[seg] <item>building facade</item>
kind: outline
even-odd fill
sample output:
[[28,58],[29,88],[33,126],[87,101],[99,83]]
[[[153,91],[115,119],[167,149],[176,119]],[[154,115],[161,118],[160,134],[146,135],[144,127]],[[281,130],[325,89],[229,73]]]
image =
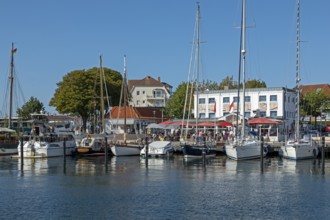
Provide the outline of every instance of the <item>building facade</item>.
[[168,101],[172,94],[172,86],[166,83],[160,81],[160,77],[158,77],[158,81],[150,76],[148,76],[141,80],[129,80],[128,85],[129,91],[131,95],[131,99],[129,103],[131,106],[138,107],[165,107]]
[[[286,126],[289,127],[294,123],[295,113],[295,107],[297,94],[294,90],[281,87],[275,87],[273,88],[268,88],[246,89],[245,94],[245,109],[244,116],[247,118],[255,117],[257,115],[260,117],[267,117],[281,120],[285,120]],[[233,112],[237,112],[238,102],[237,90],[231,90],[204,91],[198,94],[198,103],[196,93],[194,96],[194,108],[193,112],[195,118],[198,114],[198,118],[220,118]],[[239,112],[242,116],[243,108],[243,100],[241,96],[241,101],[239,105]]]

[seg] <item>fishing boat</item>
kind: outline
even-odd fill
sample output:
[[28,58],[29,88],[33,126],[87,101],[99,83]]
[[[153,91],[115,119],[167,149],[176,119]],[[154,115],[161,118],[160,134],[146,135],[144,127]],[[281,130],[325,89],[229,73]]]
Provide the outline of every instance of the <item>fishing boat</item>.
[[[185,131],[183,137],[181,137],[181,147],[184,158],[193,158],[214,157],[216,154],[215,143],[206,139],[206,137],[196,137],[196,134],[194,140],[190,141],[187,139],[189,115],[188,113],[186,118],[186,112],[184,109],[183,118],[181,132]],[[196,57],[193,63],[194,68],[190,68],[197,72],[193,73],[196,77],[192,81],[187,83],[187,89],[185,101],[185,108],[187,105],[187,103],[191,103],[191,100],[188,100],[189,96],[191,99],[191,93],[195,87],[196,89],[196,100],[197,100],[195,104],[196,108],[196,113],[195,117],[196,119],[195,123],[196,131],[197,133],[199,114],[198,110],[199,90],[199,80],[200,58],[200,6],[198,2],[197,5],[196,19],[195,26],[194,41],[193,43],[194,45],[192,53],[192,57]],[[186,128],[183,126],[186,125]],[[191,75],[191,73],[188,74]]]
[[[75,140],[71,131],[57,130],[49,126],[48,122],[47,115],[41,112],[42,113],[37,113],[31,114],[32,120],[32,132],[28,140],[18,144],[17,148],[19,157],[23,156],[25,158],[40,158],[53,157],[67,155],[71,155],[74,150],[76,146]],[[23,146],[20,145],[23,144]]]
[[124,120],[124,133],[121,135],[122,137],[119,141],[118,136],[119,135],[115,135],[113,145],[111,146],[111,150],[114,156],[139,156],[140,154],[141,149],[143,148],[142,144],[138,143],[137,142],[137,141],[128,142],[127,139],[127,123],[126,125],[127,108],[126,110],[127,103],[126,99],[127,93],[126,70],[126,56],[124,56],[124,74],[121,92],[121,94],[123,98],[123,102]]
[[299,83],[301,79],[300,76],[300,0],[297,0],[297,21],[296,52],[296,91],[297,91],[295,115],[295,133],[294,137],[288,140],[284,146],[281,146],[281,151],[279,152],[284,158],[296,160],[303,159],[309,159],[317,157],[318,153],[319,153],[318,146],[315,141],[313,141],[311,137],[305,136],[301,139],[300,128],[300,96]]
[[18,48],[15,48],[13,43],[12,42],[11,57],[10,67],[9,80],[9,108],[8,127],[0,127],[0,156],[13,155],[17,154],[18,153],[17,148],[18,142],[19,144],[18,136],[17,132],[15,130],[11,129],[12,127],[12,123],[13,103],[13,99],[14,77],[14,54],[16,53],[17,49]]
[[[246,135],[245,120],[245,72],[246,50],[245,46],[246,34],[246,1],[242,0],[242,11],[241,28],[240,51],[240,57],[238,81],[239,86],[240,84],[240,79],[242,74],[243,87],[242,90],[242,95],[240,93],[240,89],[238,85],[237,103],[235,138],[231,141],[225,144],[225,148],[226,154],[230,159],[238,160],[242,160],[260,158],[262,153],[265,157],[267,153],[267,148],[264,148],[261,152],[261,141],[252,136]],[[240,96],[242,96],[242,122],[241,132],[239,132],[239,112]]]

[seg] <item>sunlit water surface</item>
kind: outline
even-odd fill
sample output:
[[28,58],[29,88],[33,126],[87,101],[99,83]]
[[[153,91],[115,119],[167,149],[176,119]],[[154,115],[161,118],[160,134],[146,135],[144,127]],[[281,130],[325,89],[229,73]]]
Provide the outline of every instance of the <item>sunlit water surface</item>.
[[222,156],[207,160],[204,164],[202,160],[185,161],[181,154],[169,159],[149,159],[147,163],[139,157],[111,157],[106,165],[104,157],[65,158],[34,159],[24,159],[22,168],[20,159],[7,157],[0,158],[0,219],[177,219],[327,219],[330,214],[330,160],[326,159],[323,174],[321,160],[291,161],[275,157],[265,159],[262,173],[260,160],[234,161]]

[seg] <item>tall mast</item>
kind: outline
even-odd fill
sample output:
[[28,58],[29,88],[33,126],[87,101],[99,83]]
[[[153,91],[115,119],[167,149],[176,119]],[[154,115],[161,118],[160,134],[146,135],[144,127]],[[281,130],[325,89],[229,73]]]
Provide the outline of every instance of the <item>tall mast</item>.
[[126,70],[127,72],[126,67],[126,55],[124,55],[124,72],[123,87],[123,93],[124,109],[124,131],[125,135],[127,132],[127,128],[126,117],[127,117],[126,112],[126,94],[127,96],[126,91]]
[[196,55],[195,53],[196,59],[196,83],[196,97],[197,101],[196,106],[197,106],[196,111],[196,129],[197,127],[199,116],[198,106],[199,98],[199,72],[200,64],[199,66],[200,58],[200,6],[198,1],[197,3],[197,14],[196,16],[197,20],[196,25],[197,23],[197,35],[196,42],[194,42],[196,45]]
[[9,80],[10,84],[10,89],[9,106],[9,115],[8,128],[11,128],[12,126],[12,121],[13,103],[13,89],[14,71],[14,53],[15,53],[17,49],[15,48],[14,47],[14,43],[12,43],[11,55],[10,72]]
[[299,124],[300,116],[300,108],[299,110],[300,104],[300,91],[299,84],[301,79],[300,78],[300,0],[297,0],[297,17],[296,36],[296,87],[297,93],[296,104],[295,109],[296,107],[296,111],[295,128],[296,128],[295,137],[296,140],[299,140],[300,128],[300,122]]
[[102,64],[102,55],[100,55],[100,95],[101,111],[101,122],[102,128],[101,132],[105,132],[104,113],[104,101],[103,84],[103,76],[104,76]]
[[246,7],[245,0],[243,0],[242,11],[242,31],[241,29],[242,35],[242,48],[241,52],[242,60],[242,69],[243,85],[242,104],[242,113],[243,117],[242,126],[242,137],[246,136],[245,135],[245,72],[246,54],[246,47],[245,43],[246,39]]

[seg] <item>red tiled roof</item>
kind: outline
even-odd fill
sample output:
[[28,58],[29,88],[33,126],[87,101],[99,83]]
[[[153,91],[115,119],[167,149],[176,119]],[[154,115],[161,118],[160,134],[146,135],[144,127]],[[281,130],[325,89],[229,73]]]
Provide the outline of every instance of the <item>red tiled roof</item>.
[[150,76],[146,76],[144,79],[140,80],[128,80],[128,86],[129,90],[131,90],[133,86],[145,86],[143,87],[148,86],[152,86],[161,87],[165,85],[160,81],[160,77],[159,80],[157,80]]
[[322,91],[326,96],[330,97],[330,85],[328,84],[316,84],[314,85],[302,85],[300,86],[302,95],[304,95],[308,93],[309,92],[315,91],[313,92]]
[[[138,118],[142,119],[143,118],[147,119],[147,118],[151,119],[154,118],[158,119],[162,118],[162,111],[160,108],[144,107],[135,107],[127,106],[126,109],[126,118]],[[124,118],[124,107],[113,106],[111,113],[111,118]],[[119,117],[118,115],[119,112]]]

